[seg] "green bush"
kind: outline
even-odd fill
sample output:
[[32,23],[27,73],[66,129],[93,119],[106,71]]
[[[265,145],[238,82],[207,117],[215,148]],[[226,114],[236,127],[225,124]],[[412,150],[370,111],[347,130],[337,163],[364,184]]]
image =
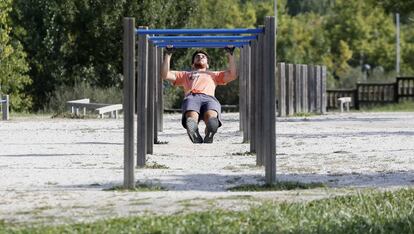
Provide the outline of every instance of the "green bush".
[[79,99],[89,98],[91,102],[99,103],[103,103],[114,104],[122,103],[122,90],[117,87],[103,88],[93,87],[87,83],[84,82],[77,84],[73,87],[68,86],[64,85],[57,87],[55,91],[50,95],[49,102],[44,107],[45,112],[59,113],[63,113],[66,109],[65,105],[67,101]]
[[164,108],[169,109],[176,109],[181,108],[181,103],[184,97],[184,92],[182,88],[173,86],[167,81],[164,81],[164,104]]

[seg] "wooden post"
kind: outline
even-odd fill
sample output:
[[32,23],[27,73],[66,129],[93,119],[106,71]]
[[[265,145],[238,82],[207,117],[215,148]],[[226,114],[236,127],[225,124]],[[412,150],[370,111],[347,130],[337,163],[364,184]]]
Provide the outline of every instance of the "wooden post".
[[359,85],[358,83],[356,84],[355,95],[354,93],[355,99],[355,108],[359,110],[360,108],[360,102],[359,104],[360,98],[359,89]]
[[155,69],[156,65],[156,57],[155,55],[156,49],[152,42],[149,42],[148,49],[148,60],[147,91],[148,96],[147,97],[147,125],[146,123],[147,131],[146,129],[147,134],[146,138],[147,146],[147,154],[153,154],[154,134],[154,124],[155,102],[155,98],[156,92],[155,94],[156,73]]
[[158,107],[159,103],[159,93],[158,95],[159,89],[159,79],[160,81],[159,72],[159,60],[158,58],[159,54],[158,49],[156,46],[154,49],[154,63],[153,71],[154,73],[153,79],[154,77],[154,127],[153,131],[154,133],[154,137],[153,144],[157,144],[158,142],[158,137],[159,125],[158,127],[159,121],[159,111]]
[[275,106],[274,102],[275,98],[276,64],[276,34],[275,17],[266,17],[265,22],[264,56],[267,58],[263,60],[264,74],[263,91],[264,95],[263,106],[265,111],[264,113],[264,136],[263,141],[265,160],[265,180],[267,184],[272,184],[276,182],[276,131]]
[[316,112],[320,114],[321,112],[322,114],[322,104],[321,99],[322,101],[321,84],[322,86],[321,77],[321,66],[317,65],[315,67],[315,104]]
[[256,141],[256,166],[264,166],[263,145],[264,145],[263,140],[263,110],[262,103],[263,105],[263,66],[264,66],[262,61],[264,60],[263,53],[264,35],[259,33],[258,38],[258,42],[257,57],[256,62],[257,74],[255,78],[256,82],[256,91],[255,89],[256,97],[256,111],[255,115]]
[[[139,70],[137,74],[137,80],[138,84],[137,89],[137,167],[145,167],[147,148],[147,127],[146,129],[147,121],[147,85],[148,77],[147,79],[148,71],[148,42],[147,35],[143,34],[138,35],[138,64],[137,66]],[[140,27],[140,29],[148,29],[148,27]]]
[[132,189],[135,187],[134,170],[135,161],[134,160],[134,108],[135,70],[135,18],[124,18],[123,21],[123,74],[124,78],[123,83],[123,99],[124,121],[124,188],[128,189]]
[[322,66],[321,69],[321,112],[322,114],[326,114],[327,108],[327,94],[326,90],[327,74],[327,70],[326,66]]
[[256,130],[257,132],[256,125],[256,109],[257,111],[256,102],[256,98],[257,92],[256,94],[257,79],[256,75],[257,69],[256,65],[257,57],[257,42],[258,41],[254,40],[251,45],[251,65],[250,63],[251,68],[250,73],[251,73],[251,77],[250,100],[250,104],[249,102],[250,108],[251,108],[249,113],[250,117],[250,152],[255,154],[256,150]]
[[287,68],[286,70],[288,71],[287,80],[287,94],[286,98],[287,102],[287,111],[288,115],[293,115],[294,113],[294,65],[292,64],[287,64]]
[[286,80],[285,63],[278,63],[278,87],[279,91],[278,96],[278,115],[282,117],[286,116]]
[[295,85],[294,94],[295,112],[296,113],[300,113],[302,112],[301,103],[301,90],[302,86],[301,77],[301,66],[300,64],[296,64],[294,68],[294,87]]
[[398,77],[394,85],[394,89],[393,94],[394,102],[398,103],[399,101],[399,93],[400,95],[399,88],[399,84],[401,80]]
[[246,138],[247,142],[250,142],[251,140],[250,134],[251,130],[250,124],[251,120],[250,115],[251,117],[251,91],[252,87],[251,80],[251,49],[250,45],[245,47],[246,53],[245,52],[246,58],[246,69],[245,73],[246,77],[246,116],[245,114],[246,120],[246,130],[247,128]]
[[238,64],[239,82],[239,120],[240,118],[239,128],[243,133],[243,142],[245,142],[245,133],[244,135],[245,127],[245,97],[246,93],[245,86],[245,79],[243,65],[244,67],[244,50],[243,47],[240,51],[240,56]]
[[252,50],[250,45],[248,45],[247,47],[246,45],[247,56],[246,61],[247,59],[246,66],[247,86],[247,98],[246,102],[247,108],[247,112],[246,116],[247,122],[247,140],[250,142],[252,140],[250,131],[251,132],[252,130],[250,122],[252,122],[251,116],[252,108],[252,102],[251,104],[252,96],[252,71],[251,73],[252,66],[251,68],[252,60]]
[[156,129],[160,132],[164,131],[163,130],[163,114],[164,110],[163,93],[163,81],[161,78],[160,71],[161,73],[161,65],[163,62],[163,52],[162,48],[157,48],[157,57],[158,61],[157,66],[158,66],[157,73],[157,80],[158,84],[157,93],[157,114],[158,112],[157,119],[158,123],[157,125],[158,129]]
[[308,102],[309,112],[315,112],[315,67],[312,65],[308,65]]
[[308,95],[308,66],[306,65],[302,65],[301,68],[301,72],[302,90],[302,110],[304,113],[308,113],[309,112]]
[[243,110],[244,108],[243,117],[243,143],[247,143],[249,140],[249,117],[248,119],[249,111],[249,107],[248,103],[249,99],[249,72],[248,68],[249,62],[249,56],[248,47],[244,47],[242,48],[243,54],[242,64],[243,84],[243,88],[244,94],[242,94],[243,98]]

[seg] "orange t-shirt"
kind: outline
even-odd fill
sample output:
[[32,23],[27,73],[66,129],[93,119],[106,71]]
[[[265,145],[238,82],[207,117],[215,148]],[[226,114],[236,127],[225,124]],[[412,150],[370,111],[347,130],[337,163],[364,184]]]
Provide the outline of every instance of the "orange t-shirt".
[[183,86],[185,94],[194,93],[202,93],[207,95],[214,96],[215,92],[216,85],[225,85],[226,83],[224,80],[225,71],[211,72],[213,71],[179,71],[175,73],[176,79],[173,84],[176,86]]

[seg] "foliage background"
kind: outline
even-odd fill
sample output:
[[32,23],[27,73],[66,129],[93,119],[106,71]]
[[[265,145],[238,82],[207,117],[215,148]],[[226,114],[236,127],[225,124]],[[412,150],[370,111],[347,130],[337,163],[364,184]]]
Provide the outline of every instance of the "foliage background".
[[[103,94],[96,96],[94,101],[112,100],[120,103],[122,84],[122,17],[131,16],[136,18],[137,26],[144,25],[154,28],[244,28],[257,27],[262,24],[265,15],[274,15],[273,1],[253,0],[187,0],[175,1],[151,0],[1,0],[0,5],[0,92],[12,95],[12,110],[17,111],[57,111],[56,100],[64,102],[63,97],[74,97],[90,91],[76,91],[76,89],[91,89]],[[389,81],[395,79],[395,12],[401,12],[401,76],[413,76],[414,70],[414,2],[406,0],[370,0],[364,1],[350,0],[278,0],[277,58],[278,62],[313,64],[325,64],[328,68],[328,87],[347,88],[354,86],[355,82],[368,81]],[[229,86],[217,88],[217,97],[223,104],[236,104],[238,99],[238,82],[232,82]],[[189,69],[189,57],[192,51],[183,49],[173,55],[172,69]],[[165,82],[168,107],[178,107],[182,93]],[[226,65],[222,50],[207,50],[212,58],[211,69],[224,69]],[[366,63],[371,67],[366,80],[362,68]]]
[[0,94],[6,94],[10,95],[11,104],[10,104],[13,109],[19,111],[24,111],[31,107],[32,101],[31,96],[24,92],[24,89],[30,85],[32,81],[27,74],[29,68],[26,59],[26,55],[20,42],[11,36],[12,26],[9,15],[12,9],[11,0],[2,0],[0,3]]

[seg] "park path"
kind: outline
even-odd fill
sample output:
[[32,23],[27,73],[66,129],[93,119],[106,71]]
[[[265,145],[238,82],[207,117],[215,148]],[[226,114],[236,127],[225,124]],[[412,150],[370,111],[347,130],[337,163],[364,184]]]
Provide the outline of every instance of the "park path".
[[264,168],[255,166],[255,156],[247,154],[249,144],[242,144],[242,135],[239,131],[238,113],[224,113],[223,118],[224,125],[216,136],[213,144],[193,145],[187,138],[185,130],[180,126],[180,114],[164,115],[164,132],[160,133],[159,140],[167,144],[154,145],[154,155],[148,155],[147,164],[151,167],[136,170],[137,182],[163,186],[169,191],[136,192],[106,191],[111,188],[122,185],[123,173],[123,120],[27,118],[17,118],[0,124],[0,220],[13,223],[61,223],[91,221],[102,218],[136,215],[149,213],[166,214],[215,208],[244,209],[263,200],[296,201],[316,199],[353,192],[360,188],[383,188],[413,187],[414,180],[414,113],[360,113],[332,114],[302,118],[278,118],[277,123],[277,179],[305,182],[323,182],[330,188],[298,191],[260,192],[228,192],[228,188],[242,184],[263,183]]

